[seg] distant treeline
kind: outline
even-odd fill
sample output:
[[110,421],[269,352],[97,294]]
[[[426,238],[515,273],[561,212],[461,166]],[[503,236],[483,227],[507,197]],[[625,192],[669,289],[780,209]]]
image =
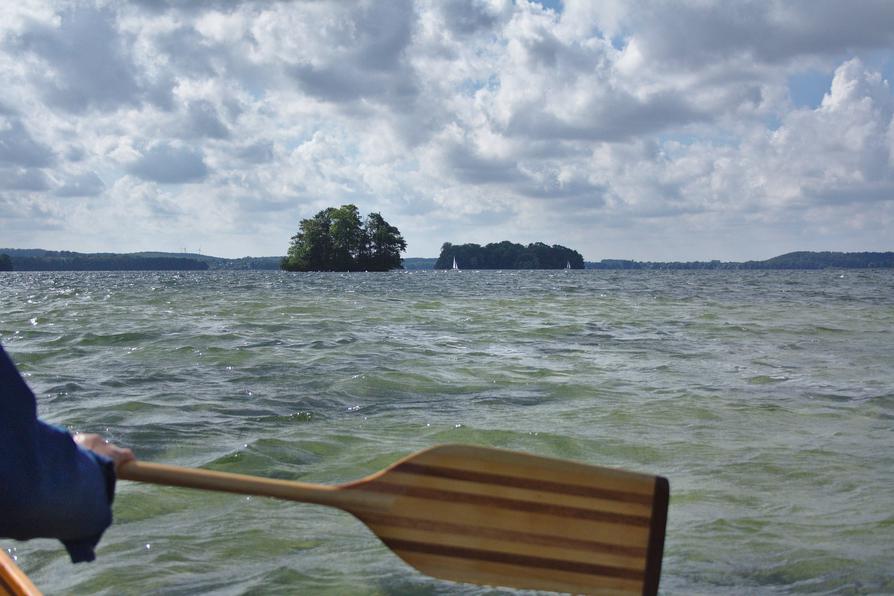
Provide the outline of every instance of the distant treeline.
[[433,258],[407,257],[403,259],[403,266],[405,270],[429,270],[433,269],[438,259]]
[[45,254],[40,256],[15,256],[10,258],[11,264],[11,270],[20,271],[103,271],[164,270],[205,270],[209,268],[208,264],[194,259],[171,257],[151,257],[128,255],[106,254],[91,254],[73,253],[65,251],[49,251]]
[[[81,253],[66,251],[50,251],[39,249],[0,249],[0,271],[150,270],[278,270],[282,257],[248,257],[229,259],[190,253],[173,253],[151,252],[122,254],[110,253]],[[570,261],[572,268],[611,270],[665,270],[672,269],[695,270],[780,270],[842,268],[894,268],[894,252],[858,252],[854,253],[801,251],[786,254],[762,261],[733,262],[713,261],[671,262],[647,262],[611,259],[584,263],[583,259],[561,258],[552,261],[552,268],[562,268]],[[445,244],[440,258],[404,258],[404,267],[409,270],[451,268],[454,254],[460,268],[477,269],[512,269],[517,267],[480,265],[486,248],[507,245],[527,249],[532,246],[539,247],[534,251],[554,248],[542,244],[525,246],[505,242],[482,247],[475,245],[456,246]],[[477,247],[484,252],[476,253],[474,249],[467,252],[459,251],[463,247]],[[444,261],[444,248],[449,246],[453,250]],[[508,259],[512,252],[494,252]]]
[[120,254],[116,253],[82,253],[67,251],[51,251],[40,249],[0,249],[0,270],[4,270],[2,254],[8,253],[11,268],[5,270],[31,271],[92,270],[278,270],[282,257],[247,257],[231,259],[188,253],[146,252]]
[[504,241],[499,243],[491,243],[484,246],[473,244],[454,245],[450,243],[443,243],[439,257],[434,265],[435,269],[451,269],[455,260],[459,269],[562,269],[568,266],[573,269],[584,269],[584,258],[576,251],[560,245],[549,246],[540,242],[523,245]]
[[667,270],[671,269],[700,270],[797,270],[801,269],[812,270],[830,268],[894,268],[894,252],[859,252],[853,253],[800,251],[785,254],[762,261],[731,262],[713,261],[671,262],[647,262],[607,259],[597,262],[586,262],[586,268],[591,269],[626,270]]

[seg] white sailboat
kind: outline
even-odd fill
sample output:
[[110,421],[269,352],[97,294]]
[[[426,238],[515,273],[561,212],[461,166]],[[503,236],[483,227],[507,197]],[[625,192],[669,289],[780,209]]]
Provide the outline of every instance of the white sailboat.
[[453,259],[452,269],[455,270],[459,270],[456,260],[455,256]]
[[569,260],[568,262],[567,260],[566,265],[565,269],[567,270],[570,270],[572,268]]

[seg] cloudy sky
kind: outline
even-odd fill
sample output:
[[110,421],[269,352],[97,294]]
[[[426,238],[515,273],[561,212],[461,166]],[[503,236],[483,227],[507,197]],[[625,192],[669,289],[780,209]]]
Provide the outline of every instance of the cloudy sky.
[[589,260],[628,258],[645,260],[762,259],[793,250],[894,250],[894,2],[887,0],[840,1],[438,0],[244,2],[171,0],[44,2],[20,0],[0,4],[0,246],[94,251],[185,250],[230,257],[284,254],[300,220],[328,206],[354,202],[364,214],[379,210],[408,240],[407,256],[437,256],[442,242],[556,242],[577,249]]

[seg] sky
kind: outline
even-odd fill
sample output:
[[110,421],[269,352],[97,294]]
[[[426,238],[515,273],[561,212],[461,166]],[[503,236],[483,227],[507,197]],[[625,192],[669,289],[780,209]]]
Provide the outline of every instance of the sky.
[[890,0],[736,0],[571,0],[293,1],[81,0],[73,2],[19,0],[0,4],[0,246],[89,252],[184,251],[227,257],[283,255],[302,220],[329,206],[354,203],[363,214],[378,212],[408,240],[407,257],[437,257],[442,243],[543,242],[576,248],[587,260],[622,258],[654,261],[763,259],[794,250],[894,251],[894,3]]

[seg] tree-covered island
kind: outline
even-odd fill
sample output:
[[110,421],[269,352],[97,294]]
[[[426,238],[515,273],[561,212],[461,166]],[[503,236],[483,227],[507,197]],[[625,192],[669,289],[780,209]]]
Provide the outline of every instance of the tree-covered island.
[[386,271],[402,268],[401,252],[405,252],[407,244],[396,227],[391,225],[378,213],[370,213],[363,222],[357,207],[351,203],[337,208],[331,207],[318,212],[313,218],[301,220],[298,233],[293,237],[286,257],[281,262],[282,269],[289,271]]
[[442,245],[441,252],[435,265],[434,269],[451,269],[455,260],[459,269],[563,269],[569,267],[573,269],[584,269],[584,260],[581,254],[574,250],[560,245],[549,246],[541,242],[531,243],[526,246],[506,241],[484,245],[472,244],[454,245],[448,242]]

